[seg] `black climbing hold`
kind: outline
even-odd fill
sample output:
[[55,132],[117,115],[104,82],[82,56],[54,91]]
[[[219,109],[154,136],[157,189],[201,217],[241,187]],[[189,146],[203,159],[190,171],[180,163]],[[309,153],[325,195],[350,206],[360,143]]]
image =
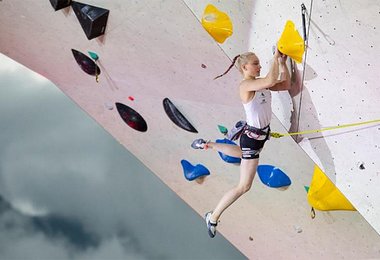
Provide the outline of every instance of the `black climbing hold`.
[[147,130],[147,124],[143,117],[137,112],[131,108],[121,103],[115,103],[118,111],[121,117],[126,124],[132,128],[138,131],[142,132],[146,132]]
[[98,7],[74,1],[73,0],[72,5],[74,12],[77,17],[88,40],[95,38],[105,33],[109,12],[109,10]]
[[195,133],[199,133],[198,132],[192,125],[183,115],[168,98],[165,98],[163,101],[163,106],[166,113],[172,122],[174,123],[181,128],[187,131]]
[[83,71],[90,75],[95,76],[100,74],[101,73],[100,69],[91,58],[81,52],[74,49],[72,49],[72,52],[75,59],[77,63]]
[[70,6],[72,1],[70,0],[50,0],[50,2],[55,11],[58,11],[59,10],[67,7]]

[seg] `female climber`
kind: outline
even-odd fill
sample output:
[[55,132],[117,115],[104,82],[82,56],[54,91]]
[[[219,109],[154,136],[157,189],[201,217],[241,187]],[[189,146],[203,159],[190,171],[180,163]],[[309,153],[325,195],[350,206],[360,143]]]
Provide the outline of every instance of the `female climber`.
[[242,81],[239,85],[239,93],[245,111],[247,123],[243,129],[240,136],[240,147],[235,145],[213,142],[202,139],[195,139],[191,145],[193,149],[212,149],[223,153],[230,156],[241,158],[240,171],[240,179],[238,185],[227,192],[221,199],[214,210],[206,213],[205,218],[208,230],[209,236],[213,238],[215,236],[217,224],[220,217],[223,212],[242,195],[250,189],[254,178],[259,161],[259,155],[270,134],[270,124],[272,111],[271,104],[271,91],[290,90],[290,76],[286,64],[287,56],[282,54],[277,49],[274,54],[273,60],[269,71],[265,77],[259,78],[261,67],[258,57],[254,53],[249,52],[236,56],[227,71],[214,79],[224,76],[237,62],[237,66],[243,77]]

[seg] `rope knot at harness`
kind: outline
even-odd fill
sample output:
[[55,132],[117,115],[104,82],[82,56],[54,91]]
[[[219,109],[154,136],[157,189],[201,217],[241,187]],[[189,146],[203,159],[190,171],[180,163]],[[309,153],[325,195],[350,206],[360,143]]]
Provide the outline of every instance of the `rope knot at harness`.
[[274,138],[279,138],[284,136],[285,135],[276,132],[272,132],[271,131],[270,136]]

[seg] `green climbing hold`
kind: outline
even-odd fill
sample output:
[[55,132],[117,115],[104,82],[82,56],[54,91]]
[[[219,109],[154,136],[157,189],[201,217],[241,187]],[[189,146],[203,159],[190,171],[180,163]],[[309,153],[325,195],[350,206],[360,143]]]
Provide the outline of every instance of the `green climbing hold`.
[[92,59],[96,61],[99,59],[98,55],[96,53],[89,51],[88,52],[89,54]]
[[221,125],[218,125],[218,128],[221,133],[225,135],[228,133],[228,129],[225,127]]
[[305,189],[308,194],[309,188],[309,186],[304,186]]

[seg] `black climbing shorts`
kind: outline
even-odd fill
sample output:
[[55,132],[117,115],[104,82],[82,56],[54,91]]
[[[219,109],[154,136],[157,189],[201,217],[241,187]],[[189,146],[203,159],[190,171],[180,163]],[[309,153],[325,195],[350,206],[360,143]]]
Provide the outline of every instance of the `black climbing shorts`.
[[267,132],[267,134],[263,135],[258,134],[248,129],[244,130],[240,137],[240,147],[242,151],[242,159],[255,159],[259,158],[259,155],[264,146],[265,142],[269,139],[270,130],[268,127]]

